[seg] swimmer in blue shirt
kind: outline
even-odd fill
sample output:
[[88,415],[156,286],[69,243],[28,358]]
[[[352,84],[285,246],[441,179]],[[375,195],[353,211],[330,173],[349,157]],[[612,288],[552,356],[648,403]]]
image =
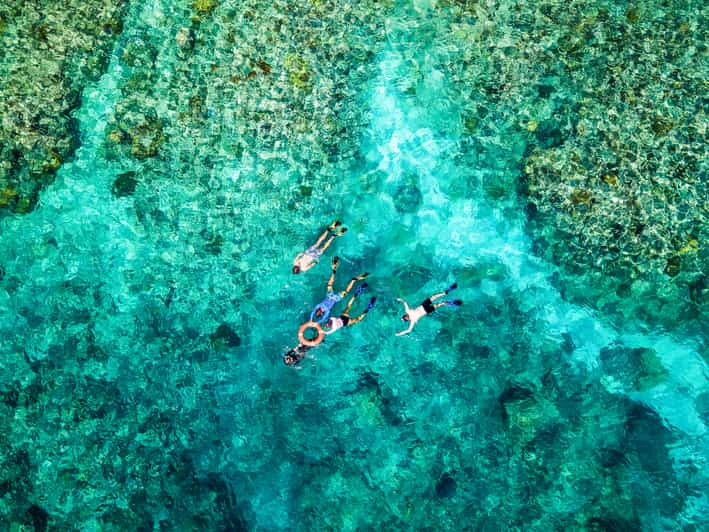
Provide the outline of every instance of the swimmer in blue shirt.
[[365,310],[359,315],[353,318],[349,314],[351,307],[357,298],[365,289],[367,285],[365,283],[359,286],[348,302],[342,314],[336,317],[330,317],[327,321],[324,327],[324,334],[329,335],[342,328],[351,326],[363,320],[367,314],[374,306],[376,301],[375,297],[371,298]]
[[[310,320],[322,324],[328,319],[331,311],[335,304],[342,300],[350,291],[358,280],[362,280],[368,277],[368,273],[363,273],[352,278],[345,289],[340,292],[334,292],[333,287],[336,271],[339,265],[339,257],[335,256],[332,260],[332,272],[327,285],[327,294],[324,300],[315,306],[310,316]],[[363,287],[367,287],[364,283]]]

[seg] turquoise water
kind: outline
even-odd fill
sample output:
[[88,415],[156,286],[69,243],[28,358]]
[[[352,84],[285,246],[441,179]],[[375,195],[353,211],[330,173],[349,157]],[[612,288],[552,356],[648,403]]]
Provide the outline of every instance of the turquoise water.
[[[537,254],[518,186],[530,145],[529,130],[512,121],[514,104],[477,89],[496,56],[484,44],[484,29],[515,10],[511,3],[473,11],[466,4],[422,2],[363,5],[319,18],[289,13],[305,36],[281,29],[282,38],[300,42],[311,30],[343,57],[324,64],[325,46],[281,46],[248,32],[225,38],[229,27],[285,17],[276,6],[220,4],[196,25],[194,5],[157,0],[132,3],[105,75],[85,88],[76,114],[81,142],[73,160],[63,164],[33,213],[2,219],[0,307],[3,458],[0,522],[9,530],[348,530],[696,530],[709,526],[707,325],[699,316],[657,326],[626,310],[645,305],[640,297],[615,311],[584,301],[584,293],[568,293],[567,272]],[[377,305],[361,323],[328,338],[297,371],[283,366],[282,354],[297,343],[296,330],[325,292],[331,256],[341,256],[337,286],[364,270]],[[401,339],[400,296],[413,305],[455,281],[462,308],[442,308]],[[336,217],[349,228],[315,268],[296,277],[290,271],[292,260]],[[269,65],[229,86],[218,69],[246,64],[241,41]],[[111,141],[112,131],[148,131],[142,144]],[[133,194],[115,194],[115,179],[128,173],[137,183]],[[489,47],[514,47],[515,33],[504,36]],[[558,112],[539,103],[538,117]]]

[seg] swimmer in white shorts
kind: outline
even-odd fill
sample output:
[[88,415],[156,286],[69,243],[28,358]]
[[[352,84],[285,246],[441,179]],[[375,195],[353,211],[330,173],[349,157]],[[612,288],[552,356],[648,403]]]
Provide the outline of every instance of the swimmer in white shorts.
[[308,270],[317,264],[319,259],[327,248],[329,247],[335,238],[343,235],[348,229],[341,226],[341,221],[334,221],[319,237],[314,245],[311,246],[303,252],[299,253],[294,260],[293,264],[292,273],[297,274]]

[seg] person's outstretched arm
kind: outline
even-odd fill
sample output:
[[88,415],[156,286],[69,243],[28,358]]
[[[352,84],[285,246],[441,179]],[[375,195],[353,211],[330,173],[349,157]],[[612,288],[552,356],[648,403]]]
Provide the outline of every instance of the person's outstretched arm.
[[410,309],[406,301],[401,298],[397,298],[397,301],[402,303],[405,309],[406,314],[409,314],[410,310]]
[[410,333],[413,328],[413,323],[411,323],[408,329],[399,332],[394,336],[402,336],[406,334]]
[[[408,329],[405,330],[395,334],[397,335],[395,336],[401,336],[409,333],[412,329],[414,325],[414,321],[410,321]],[[400,298],[397,298],[397,301],[401,302],[403,304],[406,314],[410,314],[410,309],[406,301]]]

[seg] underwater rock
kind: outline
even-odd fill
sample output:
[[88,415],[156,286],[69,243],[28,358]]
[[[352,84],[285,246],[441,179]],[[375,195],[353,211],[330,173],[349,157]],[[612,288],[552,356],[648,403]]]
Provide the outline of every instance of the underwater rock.
[[406,174],[401,180],[392,193],[393,202],[397,211],[401,213],[413,213],[417,211],[421,205],[423,199],[422,194],[418,187],[418,176],[414,174]]
[[11,205],[14,205],[18,194],[16,190],[12,188],[6,188],[1,190],[0,191],[0,207],[7,207]]
[[437,481],[435,487],[435,492],[437,497],[442,498],[450,498],[455,496],[457,489],[457,484],[454,478],[446,471]]
[[617,175],[608,173],[610,174],[604,174],[602,177],[603,182],[604,182],[609,185],[614,187],[618,186],[619,182]]
[[661,484],[665,489],[657,490],[646,487],[642,497],[637,499],[639,511],[648,512],[651,508],[659,510],[662,515],[673,516],[682,509],[684,503],[683,488],[677,481],[672,458],[669,453],[676,441],[676,436],[666,425],[658,414],[646,405],[629,401],[626,421],[624,427],[624,438],[622,442],[625,454],[634,453],[644,471],[654,478],[654,482]]
[[563,136],[561,131],[557,124],[551,120],[543,120],[534,130],[536,139],[540,146],[545,149],[552,148],[559,146],[564,142]]
[[148,120],[130,129],[128,132],[131,139],[131,154],[137,159],[144,159],[154,157],[158,154],[158,150],[165,140],[162,122],[158,120]]
[[402,424],[403,420],[397,407],[397,400],[393,391],[387,386],[380,383],[378,374],[371,372],[365,372],[358,379],[356,389],[348,394],[354,396],[363,417],[374,423],[383,421],[393,426],[398,426]]
[[32,505],[27,511],[27,515],[33,527],[35,532],[46,532],[48,526],[49,518],[49,513],[38,505]]
[[680,272],[681,264],[681,260],[679,256],[674,256],[667,259],[667,262],[665,267],[664,272],[671,277],[677,276]]
[[630,520],[619,517],[603,516],[605,517],[594,517],[587,520],[585,529],[589,532],[629,532],[640,531],[643,527],[637,518]]
[[[129,4],[123,0],[106,5],[69,0],[60,4],[48,4],[31,0],[26,2],[3,3],[0,21],[0,37],[3,48],[3,81],[0,91],[0,116],[13,118],[0,123],[0,181],[3,187],[18,190],[16,200],[5,201],[4,209],[0,209],[0,217],[7,212],[21,214],[31,212],[38,201],[40,191],[52,181],[60,165],[71,158],[80,141],[72,112],[80,103],[80,94],[86,84],[99,78],[108,62],[109,54]],[[5,31],[12,20],[12,33]]]
[[667,135],[671,131],[673,127],[673,123],[671,121],[661,117],[656,117],[652,123],[651,128],[657,137],[663,137]]
[[589,205],[592,200],[592,195],[590,191],[585,189],[574,189],[569,198],[572,203],[576,205]]
[[212,11],[218,4],[217,0],[193,0],[192,6],[194,10],[200,13],[206,13]]
[[268,62],[261,60],[257,62],[257,67],[266,75],[270,75],[272,67],[271,66]]
[[626,19],[631,23],[636,23],[639,19],[639,11],[637,7],[631,7],[626,10],[625,15]]
[[689,293],[691,301],[698,304],[703,304],[709,297],[709,278],[702,274],[697,279],[692,281],[689,286]]
[[224,242],[224,238],[220,235],[216,235],[215,237],[208,242],[205,246],[207,252],[213,255],[218,255],[221,253]]
[[7,406],[12,409],[18,407],[20,394],[18,387],[13,386],[13,387],[6,391],[0,391],[0,401]]
[[678,250],[678,254],[683,255],[695,253],[699,252],[699,243],[697,239],[693,235],[689,235],[686,244]]
[[125,172],[127,173],[120,174],[114,181],[112,188],[112,193],[117,197],[125,197],[133,194],[138,183],[138,182],[134,177],[136,172]]
[[215,332],[210,335],[210,341],[212,346],[215,351],[219,352],[223,351],[227,348],[237,347],[241,345],[241,340],[238,334],[233,330],[231,326],[225,323],[218,326]]
[[643,391],[651,388],[665,381],[669,375],[656,352],[652,349],[646,348],[629,348],[619,345],[611,347],[605,347],[601,349],[600,354],[601,363],[605,373],[615,382],[622,384],[624,390],[628,392],[635,390]]
[[212,500],[215,508],[215,513],[219,518],[219,529],[237,532],[245,532],[249,530],[244,512],[237,500],[236,495],[230,483],[221,475],[213,473],[208,473],[207,478],[199,482],[199,488],[201,495],[208,500]]
[[[701,108],[702,77],[694,66],[696,59],[684,32],[701,23],[693,4],[687,4],[675,16],[647,17],[639,6],[629,6],[625,12],[611,13],[588,1],[581,1],[575,14],[544,5],[564,31],[552,57],[532,52],[535,40],[554,31],[545,16],[528,23],[531,12],[523,8],[517,17],[498,21],[502,27],[524,29],[525,36],[518,45],[525,52],[493,64],[495,74],[503,74],[513,60],[519,81],[506,84],[506,93],[517,102],[508,109],[498,108],[499,122],[508,117],[520,124],[519,110],[526,111],[522,124],[528,120],[535,143],[528,145],[521,167],[525,170],[518,189],[535,208],[527,211],[534,252],[564,268],[563,290],[571,300],[590,303],[627,317],[632,316],[668,327],[681,327],[684,319],[706,319],[706,310],[694,308],[681,294],[692,282],[687,261],[678,262],[676,256],[693,255],[691,269],[707,271],[709,255],[699,252],[709,226],[709,212],[701,207],[709,195],[709,181],[700,177],[706,174],[705,148],[696,133],[702,128],[695,109]],[[625,290],[637,280],[647,283],[642,295],[649,304],[637,305],[638,294]],[[638,54],[638,42],[649,43],[657,55],[649,57]],[[663,271],[674,278],[671,295],[663,277],[655,274]],[[538,90],[528,94],[530,80]],[[503,16],[484,10],[494,20]]]
[[501,405],[502,409],[501,411],[503,420],[506,424],[509,420],[509,414],[508,407],[512,408],[510,405],[514,403],[523,401],[534,400],[534,393],[527,388],[512,384],[505,389],[498,399],[498,403]]
[[537,87],[537,92],[539,97],[545,99],[552,95],[557,89],[553,85],[544,83],[540,83]]
[[698,396],[695,401],[695,407],[699,416],[705,424],[709,424],[709,392],[705,392]]
[[636,380],[637,389],[641,391],[651,388],[660,383],[665,381],[669,376],[668,372],[663,365],[658,355],[653,349],[645,348],[635,348],[631,353],[638,371],[638,376]]
[[139,34],[129,40],[123,50],[122,58],[125,63],[132,67],[138,67],[150,69],[153,68],[158,51],[152,44],[148,34]]
[[310,68],[306,60],[301,56],[294,53],[289,53],[284,60],[284,67],[292,84],[299,89],[309,89],[311,78],[311,73]]
[[463,123],[466,133],[470,134],[474,134],[475,130],[476,130],[479,123],[479,120],[477,116],[473,114],[470,114],[463,117]]
[[672,443],[675,438],[665,425],[659,415],[648,406],[635,402],[629,401],[624,433],[626,450],[633,450],[637,452],[642,466],[648,471],[663,472],[672,476],[673,472],[668,444]]
[[31,211],[32,207],[33,207],[33,203],[30,198],[19,198],[15,205],[15,212],[19,214],[25,214]]
[[177,45],[181,51],[187,51],[191,50],[194,46],[194,33],[190,28],[182,26],[177,32],[175,36],[175,41]]

